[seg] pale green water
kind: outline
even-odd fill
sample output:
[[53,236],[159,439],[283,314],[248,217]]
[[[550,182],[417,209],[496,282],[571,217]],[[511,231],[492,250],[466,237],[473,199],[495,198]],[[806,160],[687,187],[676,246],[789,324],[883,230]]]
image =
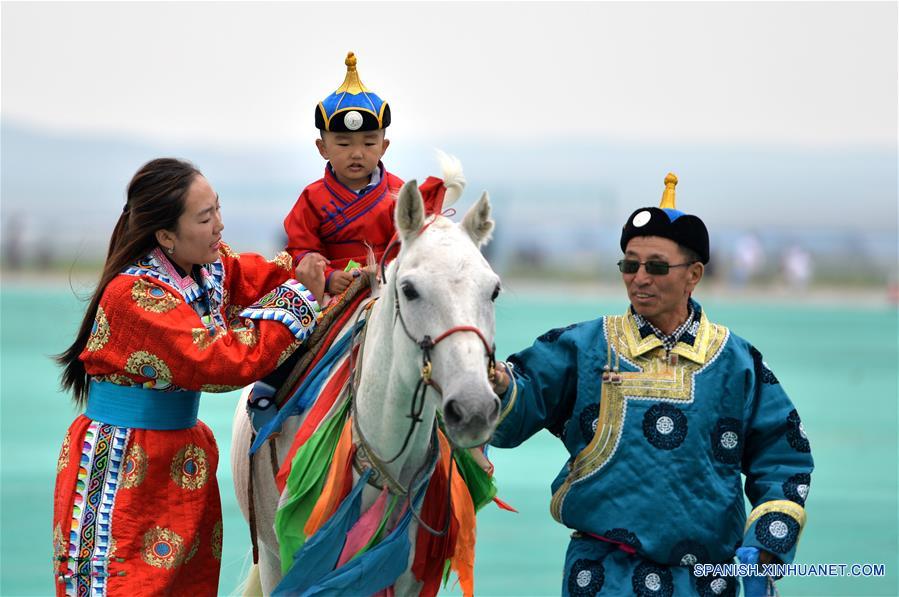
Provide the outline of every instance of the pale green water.
[[[886,578],[791,578],[778,583],[782,595],[897,595],[897,339],[897,312],[890,308],[815,307],[703,302],[708,315],[757,345],[798,407],[809,435],[817,465],[808,504],[808,523],[799,547],[798,563],[885,563]],[[58,370],[47,356],[64,348],[74,335],[83,307],[68,290],[11,288],[7,283],[0,294],[1,313],[0,354],[0,595],[51,595],[51,510],[56,458],[63,435],[75,413],[67,397],[57,391]],[[476,585],[478,595],[558,595],[568,531],[549,518],[549,483],[565,458],[559,441],[544,432],[514,451],[492,450],[502,497],[521,511],[515,515],[489,506],[479,515]],[[529,344],[544,330],[602,314],[623,312],[624,300],[562,300],[557,296],[517,296],[511,291],[497,305],[498,354],[504,356]],[[222,488],[225,525],[221,593],[228,594],[241,578],[249,545],[248,529],[237,509],[227,463],[231,420],[237,393],[204,396],[200,416],[214,429],[223,457],[218,476]]]

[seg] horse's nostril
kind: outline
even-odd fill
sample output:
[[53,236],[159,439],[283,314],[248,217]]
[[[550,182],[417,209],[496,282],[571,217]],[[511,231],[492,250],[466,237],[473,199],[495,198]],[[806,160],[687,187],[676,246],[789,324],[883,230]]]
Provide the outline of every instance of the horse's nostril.
[[450,398],[444,406],[444,418],[447,424],[452,425],[458,425],[463,421],[464,417],[462,410],[460,409],[456,400]]

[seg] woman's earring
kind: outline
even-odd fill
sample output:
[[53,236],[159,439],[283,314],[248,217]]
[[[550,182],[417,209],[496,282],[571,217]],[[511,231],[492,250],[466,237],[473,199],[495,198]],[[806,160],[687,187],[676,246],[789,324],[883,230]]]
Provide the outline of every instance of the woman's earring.
[[175,251],[175,249],[173,245],[171,248],[167,248],[165,249],[168,255],[174,255]]

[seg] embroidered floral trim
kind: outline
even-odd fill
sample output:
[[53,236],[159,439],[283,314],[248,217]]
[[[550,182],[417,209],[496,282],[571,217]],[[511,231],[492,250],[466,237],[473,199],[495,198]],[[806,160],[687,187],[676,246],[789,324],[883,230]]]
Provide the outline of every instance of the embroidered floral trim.
[[193,444],[189,444],[177,452],[171,463],[170,472],[171,477],[175,484],[184,489],[192,491],[203,487],[206,483],[209,475],[207,458],[204,450]]
[[93,326],[86,345],[87,350],[91,352],[96,352],[105,346],[109,339],[110,333],[110,326],[105,312],[102,307],[98,307]]
[[155,355],[145,351],[136,351],[130,355],[125,365],[125,372],[154,380],[152,387],[163,387],[168,385],[172,378],[170,369],[163,360]]
[[134,301],[142,308],[147,311],[155,313],[164,313],[176,308],[182,301],[160,286],[153,284],[142,278],[138,278],[133,285],[131,294]]
[[132,443],[126,456],[122,476],[121,486],[124,490],[139,486],[144,481],[147,472],[148,460],[146,452],[139,444]]
[[179,566],[182,562],[184,557],[184,542],[181,536],[170,529],[157,526],[144,534],[142,558],[148,564],[155,567],[169,569]]

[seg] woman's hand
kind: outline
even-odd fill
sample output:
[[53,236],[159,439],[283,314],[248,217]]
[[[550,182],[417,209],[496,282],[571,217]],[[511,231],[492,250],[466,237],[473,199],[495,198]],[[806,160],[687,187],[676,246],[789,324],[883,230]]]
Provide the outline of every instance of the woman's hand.
[[310,252],[305,255],[295,269],[296,279],[304,285],[315,297],[319,304],[323,304],[325,289],[325,267],[329,261],[318,253]]

